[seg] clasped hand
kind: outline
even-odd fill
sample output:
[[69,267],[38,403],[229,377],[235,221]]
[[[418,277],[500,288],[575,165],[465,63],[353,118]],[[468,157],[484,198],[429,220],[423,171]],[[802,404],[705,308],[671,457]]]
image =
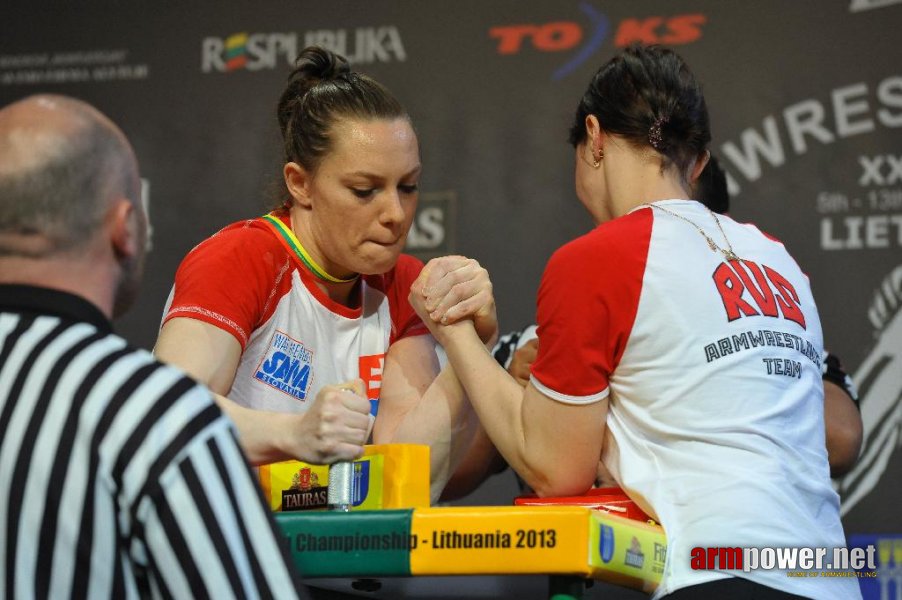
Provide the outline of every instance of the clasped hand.
[[488,273],[476,260],[460,256],[446,256],[430,260],[412,286],[410,296],[411,305],[439,342],[442,342],[442,328],[471,320],[477,334],[484,344],[495,344],[498,332],[498,324],[492,286]]

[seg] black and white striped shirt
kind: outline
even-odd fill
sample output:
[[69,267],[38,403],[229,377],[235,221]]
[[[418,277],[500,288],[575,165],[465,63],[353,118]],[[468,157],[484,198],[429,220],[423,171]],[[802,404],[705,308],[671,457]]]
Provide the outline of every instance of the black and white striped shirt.
[[132,348],[112,332],[108,321],[96,307],[77,296],[42,288],[0,285],[0,578],[0,599],[82,597],[102,598],[157,597],[194,598],[295,597],[300,593],[272,519],[236,439],[234,430],[205,389],[179,371],[157,361],[150,353]]

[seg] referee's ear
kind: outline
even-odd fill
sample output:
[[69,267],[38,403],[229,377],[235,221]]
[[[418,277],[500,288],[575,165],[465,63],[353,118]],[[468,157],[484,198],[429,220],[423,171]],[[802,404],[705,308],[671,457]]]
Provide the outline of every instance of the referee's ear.
[[138,213],[138,209],[133,202],[125,198],[120,198],[113,201],[107,216],[107,230],[109,234],[113,252],[118,260],[133,258],[139,254],[144,243],[145,235],[143,229],[145,221]]

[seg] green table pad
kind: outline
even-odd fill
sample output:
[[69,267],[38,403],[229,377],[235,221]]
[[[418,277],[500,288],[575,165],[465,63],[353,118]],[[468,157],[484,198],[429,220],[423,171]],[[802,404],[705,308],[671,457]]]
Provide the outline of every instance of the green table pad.
[[281,512],[274,515],[277,523],[288,542],[290,553],[295,565],[304,577],[351,577],[410,576],[410,550],[412,509],[343,512]]

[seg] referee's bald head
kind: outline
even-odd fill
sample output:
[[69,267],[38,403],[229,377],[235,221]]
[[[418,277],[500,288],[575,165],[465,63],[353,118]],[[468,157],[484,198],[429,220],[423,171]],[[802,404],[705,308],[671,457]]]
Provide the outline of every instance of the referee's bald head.
[[114,200],[124,197],[139,206],[140,188],[138,169],[133,150],[124,135],[112,121],[87,103],[69,97],[54,95],[34,95],[0,108],[0,255],[17,255],[37,258],[62,252],[76,251],[87,243],[100,227],[107,209]]

